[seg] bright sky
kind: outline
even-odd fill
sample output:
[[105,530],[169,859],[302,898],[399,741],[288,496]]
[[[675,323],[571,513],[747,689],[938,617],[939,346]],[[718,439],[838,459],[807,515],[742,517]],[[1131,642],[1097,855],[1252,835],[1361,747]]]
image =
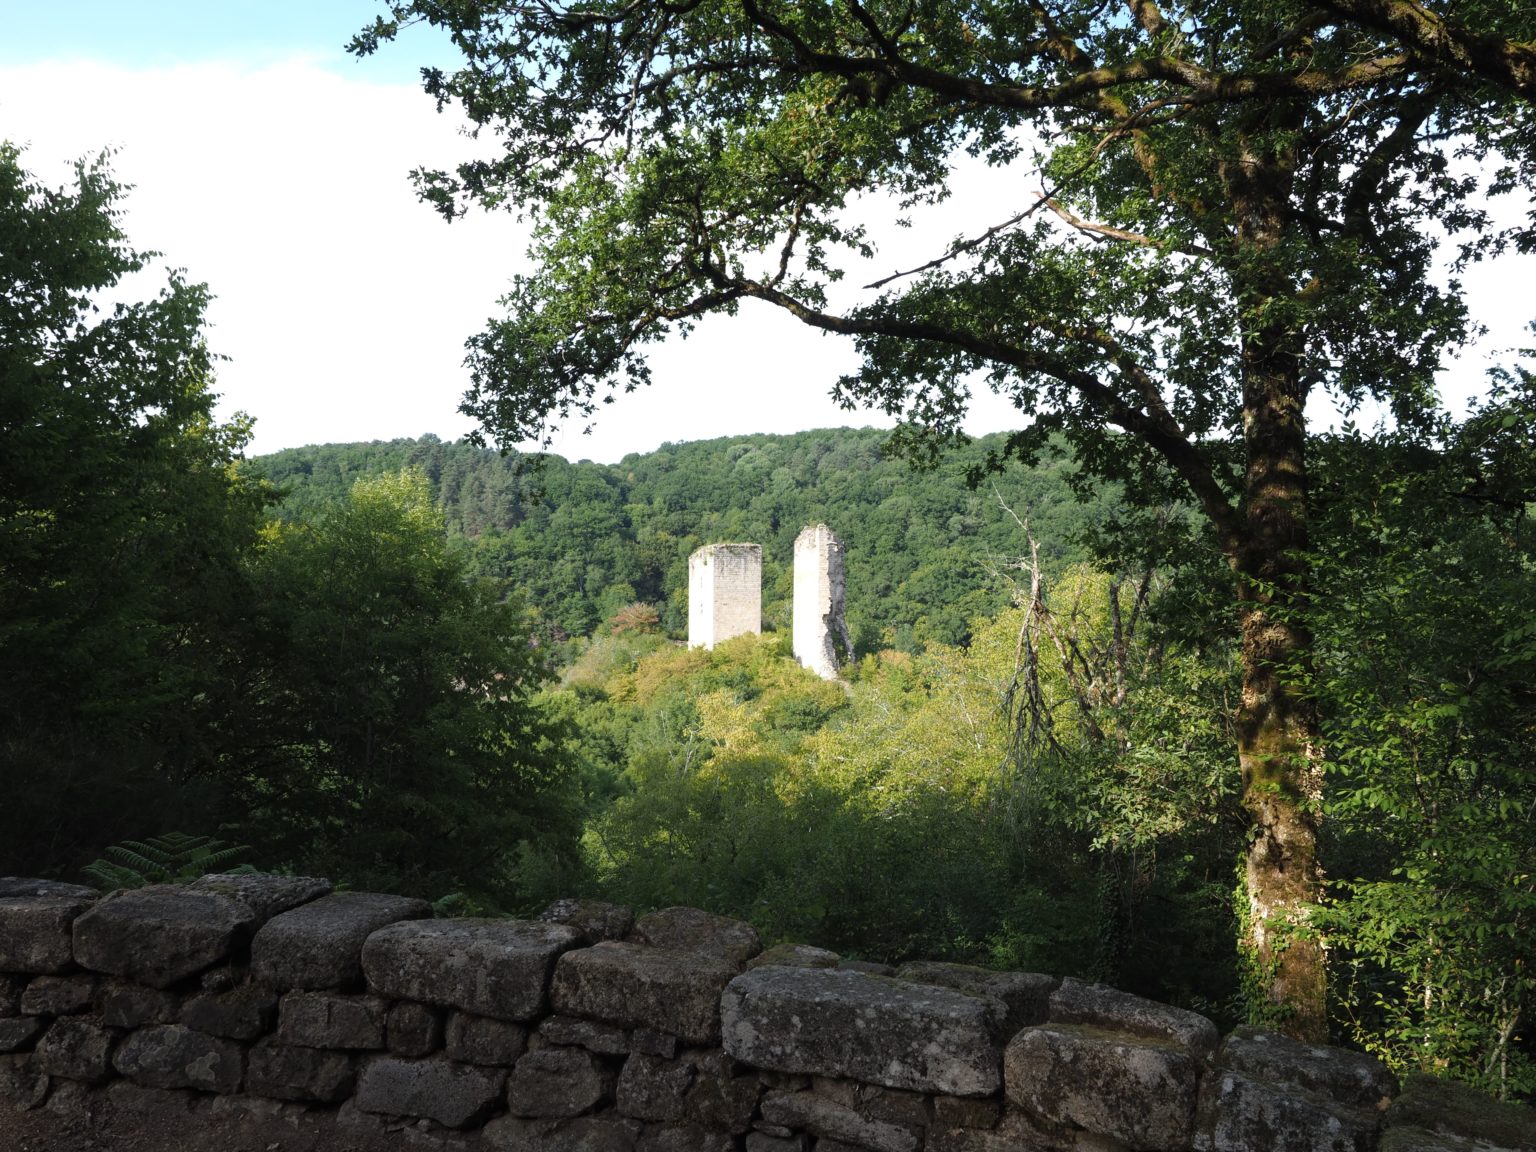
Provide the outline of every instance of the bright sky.
[[[257,418],[253,454],[310,443],[464,434],[471,424],[456,411],[466,384],[462,342],[497,311],[496,300],[523,259],[523,236],[512,217],[475,215],[449,226],[415,199],[406,174],[415,166],[450,167],[470,147],[450,115],[437,115],[415,81],[422,63],[452,64],[448,49],[427,32],[415,32],[365,62],[349,57],[342,46],[383,8],[372,0],[0,0],[0,136],[26,146],[24,163],[50,183],[65,183],[73,160],[111,146],[118,178],[135,186],[125,206],[129,239],[212,287],[210,345],[229,359],[218,371],[222,414],[242,410]],[[675,341],[651,355],[657,385],[602,410],[591,436],[569,429],[553,447],[564,456],[609,462],[672,441],[842,425],[889,424],[876,413],[842,411],[827,398],[832,382],[856,363],[850,347],[762,306],[704,323],[688,341]],[[1523,344],[1536,261],[1526,260],[1468,276],[1474,311],[1495,333],[1456,369],[1458,392],[1474,387],[1497,350]],[[916,232],[888,232],[877,274],[937,255],[951,235],[1008,214],[962,195]],[[969,430],[978,433],[1017,426],[1011,407],[989,394],[977,397]]]

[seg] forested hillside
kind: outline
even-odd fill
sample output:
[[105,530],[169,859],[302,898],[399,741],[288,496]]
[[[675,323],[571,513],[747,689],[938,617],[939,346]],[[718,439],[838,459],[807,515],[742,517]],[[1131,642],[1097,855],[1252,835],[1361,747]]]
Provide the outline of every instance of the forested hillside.
[[1006,584],[994,574],[999,565],[1027,550],[1022,531],[1009,510],[1027,520],[1051,572],[1084,558],[1083,536],[1117,506],[1113,496],[1100,493],[1083,503],[1068,486],[1076,470],[1064,453],[1051,454],[1034,470],[1013,469],[971,488],[965,477],[1001,439],[985,438],[951,454],[936,470],[921,473],[886,449],[887,432],[836,428],[784,436],[754,435],[666,446],[612,465],[510,456],[427,437],[414,441],[305,447],[258,458],[251,466],[284,492],[282,514],[298,518],[343,497],[358,476],[417,466],[429,476],[451,530],[466,539],[472,570],[519,590],[548,623],[568,635],[587,635],[629,602],[657,604],[663,627],[675,633],[687,628],[687,557],[698,545],[723,541],[752,541],[764,547],[764,621],[769,628],[788,628],[793,540],[803,526],[824,520],[844,541],[848,567],[847,620],[858,652],[964,641],[974,617],[993,614],[1007,603]]

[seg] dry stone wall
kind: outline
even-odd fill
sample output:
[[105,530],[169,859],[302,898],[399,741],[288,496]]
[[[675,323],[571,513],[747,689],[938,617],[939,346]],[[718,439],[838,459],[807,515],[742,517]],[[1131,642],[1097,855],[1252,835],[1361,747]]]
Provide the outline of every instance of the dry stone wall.
[[267,1100],[355,1131],[401,1131],[442,1148],[622,1152],[1020,1152],[1031,1150],[1390,1150],[1536,1149],[1531,1109],[1446,1103],[1441,1082],[1403,1093],[1381,1064],[1360,1054],[1302,1044],[1246,1027],[1224,1039],[1204,1016],[1076,980],[929,963],[887,969],[800,944],[763,949],[752,926],[692,909],[670,908],[639,918],[614,905],[562,900],[535,921],[433,918],[424,902],[379,894],[331,891],[325,880],[271,876],[220,876],[98,897],[89,889],[40,881],[0,879],[0,1099],[28,1108],[62,1093],[172,1093],[194,1100]]

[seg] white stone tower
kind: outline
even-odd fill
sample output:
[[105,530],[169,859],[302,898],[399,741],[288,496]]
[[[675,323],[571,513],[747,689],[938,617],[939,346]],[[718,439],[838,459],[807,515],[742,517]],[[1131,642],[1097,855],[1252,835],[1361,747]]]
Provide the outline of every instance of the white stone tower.
[[701,547],[690,555],[689,566],[689,646],[712,649],[717,643],[744,633],[758,634],[761,630],[761,588],[762,546],[749,543],[722,543]]
[[804,528],[794,543],[793,598],[793,653],[802,664],[827,679],[835,679],[838,671],[838,656],[834,641],[841,640],[845,655],[852,647],[844,618],[845,581],[843,547],[835,535],[824,523]]

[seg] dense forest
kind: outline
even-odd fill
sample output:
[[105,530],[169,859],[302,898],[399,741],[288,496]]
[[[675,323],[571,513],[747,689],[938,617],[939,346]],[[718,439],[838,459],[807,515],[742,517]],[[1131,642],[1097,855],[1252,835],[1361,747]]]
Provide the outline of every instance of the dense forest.
[[701,544],[735,540],[757,542],[764,548],[764,621],[770,629],[789,625],[792,540],[807,525],[826,521],[844,542],[849,573],[847,620],[860,655],[888,646],[911,650],[929,640],[963,641],[975,616],[994,612],[1007,602],[1005,581],[990,576],[1027,549],[1017,517],[1028,521],[1051,571],[1085,558],[1084,540],[1114,516],[1119,505],[1103,487],[1073,495],[1077,470],[1063,449],[1032,470],[1014,470],[972,487],[967,479],[1003,441],[996,435],[956,449],[933,471],[918,471],[888,447],[889,433],[841,428],[780,436],[755,435],[663,447],[610,466],[546,456],[507,455],[426,437],[416,441],[322,446],[288,450],[250,461],[250,469],[282,493],[279,515],[300,518],[343,497],[358,476],[415,467],[427,476],[452,534],[462,541],[472,572],[518,590],[560,636],[586,636],[626,605],[640,601],[656,607],[664,629],[676,636],[687,629],[687,556]]

